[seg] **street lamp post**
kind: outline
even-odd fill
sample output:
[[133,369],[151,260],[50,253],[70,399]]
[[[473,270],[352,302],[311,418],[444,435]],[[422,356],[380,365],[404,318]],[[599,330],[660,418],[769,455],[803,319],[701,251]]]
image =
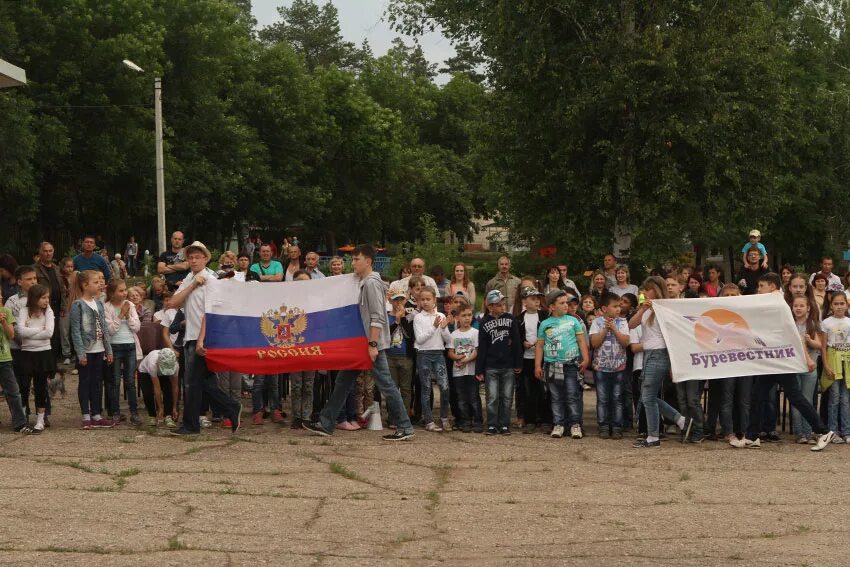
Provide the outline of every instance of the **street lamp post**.
[[[157,77],[154,81],[155,138],[156,168],[156,187],[157,221],[158,248],[161,252],[167,250],[165,215],[165,199],[164,166],[163,148],[161,94],[161,78]],[[143,72],[142,68],[126,58],[123,62],[125,66],[137,72]]]

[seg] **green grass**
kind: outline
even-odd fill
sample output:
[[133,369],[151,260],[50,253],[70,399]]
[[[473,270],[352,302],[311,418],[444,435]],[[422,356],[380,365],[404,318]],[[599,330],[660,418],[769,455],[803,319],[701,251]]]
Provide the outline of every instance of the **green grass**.
[[124,478],[131,477],[137,475],[141,473],[141,469],[135,468],[126,469],[118,472],[115,476],[119,478]]
[[339,475],[347,479],[362,482],[366,482],[366,480],[355,472],[348,469],[343,465],[332,461],[329,465],[330,471],[334,474]]

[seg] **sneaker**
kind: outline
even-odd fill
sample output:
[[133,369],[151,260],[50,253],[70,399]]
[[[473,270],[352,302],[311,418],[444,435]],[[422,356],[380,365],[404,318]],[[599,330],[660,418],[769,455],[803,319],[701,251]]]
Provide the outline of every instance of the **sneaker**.
[[639,439],[633,443],[632,448],[653,448],[661,446],[661,441],[659,440],[654,441],[650,442],[645,439]]
[[465,433],[470,433],[473,431],[473,427],[470,425],[464,425],[461,429],[462,432]]
[[703,442],[705,438],[704,437],[700,437],[692,436],[689,440],[688,438],[688,443],[695,444],[699,444]]
[[92,429],[92,421],[90,420],[82,420],[81,423],[80,429],[84,430],[88,430]]
[[685,422],[683,427],[681,431],[681,443],[685,443],[689,439],[693,425],[693,419],[685,416]]
[[758,441],[760,447],[760,438],[758,438],[754,441],[747,439],[746,437],[739,439],[737,437],[729,441],[730,446],[737,448],[744,448],[749,447]]
[[810,450],[816,452],[821,451],[829,445],[832,441],[836,434],[832,431],[830,431],[818,437],[816,445],[812,446]]
[[259,412],[254,413],[252,417],[252,424],[255,425],[263,425],[264,422],[263,417],[263,412],[261,411],[257,411]]
[[13,430],[17,433],[23,434],[25,435],[34,433],[34,430],[28,425],[24,424],[24,425],[18,427]]
[[530,434],[534,433],[536,428],[534,424],[526,424],[522,429],[522,433],[525,434]]
[[451,432],[452,431],[452,427],[449,419],[448,418],[440,420],[442,421],[442,427],[443,431],[447,432]]
[[346,421],[342,421],[344,422],[341,422],[336,425],[336,429],[346,431],[353,431],[355,430],[352,426],[350,422]]
[[130,418],[130,424],[134,426],[141,426],[143,423],[142,419],[140,418],[138,414],[132,414]]
[[175,430],[169,432],[170,435],[179,437],[199,435],[199,432],[192,432],[185,429],[181,427]]
[[555,425],[552,431],[551,436],[551,437],[556,438],[562,438],[564,434],[565,430],[564,426],[560,425]]
[[570,431],[570,435],[572,439],[581,439],[583,436],[580,425],[576,424],[575,424],[571,426]]
[[599,438],[604,439],[609,439],[610,437],[610,431],[606,430],[599,430],[598,435]]
[[484,426],[481,424],[477,424],[473,425],[473,432],[478,433],[483,433],[484,431]]
[[781,442],[782,440],[779,436],[776,431],[774,431],[767,434],[766,440],[770,442]]
[[434,432],[442,432],[443,430],[441,427],[437,426],[434,422],[430,422],[425,426],[425,430],[427,431]]
[[848,435],[844,437],[845,443],[850,444],[850,435]]
[[145,420],[145,425],[149,427],[154,427],[158,425],[156,417],[148,416],[147,416]]
[[294,418],[290,426],[291,429],[301,429],[302,427],[303,420],[299,418]]
[[485,434],[486,435],[495,435],[497,434],[497,430],[496,427],[487,427]]
[[238,402],[238,406],[233,415],[231,419],[231,433],[236,434],[241,426],[242,406],[242,402]]
[[275,423],[279,423],[279,424],[284,422],[284,418],[282,412],[279,410],[274,410],[272,414],[272,421]]
[[511,435],[511,431],[510,428],[505,426],[500,429],[500,434],[503,435],[507,435],[505,436]]
[[62,364],[66,366],[70,365],[71,363],[70,358],[68,357],[66,357],[63,362]]
[[173,418],[170,415],[165,417],[164,422],[165,427],[170,428],[168,429],[173,429],[177,427],[177,424]]
[[734,440],[737,440],[737,436],[735,434],[731,434],[726,435],[724,439],[725,442],[730,443]]
[[113,424],[113,427],[118,426],[121,424],[122,420],[120,415],[115,415],[117,416],[113,416],[111,419],[107,419]]
[[844,444],[845,442],[843,438],[839,435],[837,434],[832,438],[831,443],[834,444]]
[[355,431],[363,429],[365,429],[356,422],[358,421],[350,421],[347,423],[349,423],[352,429],[350,430]]
[[382,439],[386,441],[402,441],[412,439],[414,436],[414,432],[410,431],[406,432],[398,430],[390,434],[384,435],[383,434]]
[[761,443],[760,438],[757,438],[745,447],[755,449],[761,448]]
[[107,418],[102,418],[98,420],[92,420],[92,428],[99,429],[113,428],[116,424],[114,420],[106,419]]
[[800,444],[808,444],[808,436],[806,435],[799,435],[796,439],[795,443]]
[[327,437],[331,436],[332,433],[326,430],[319,421],[315,422],[311,422],[303,421],[301,426],[304,429],[314,434]]
[[618,430],[614,430],[611,435],[611,439],[619,440],[623,438],[623,432]]
[[74,375],[78,375],[78,370],[79,369],[75,368],[71,370],[71,374]]
[[37,434],[39,434],[43,432],[45,428],[43,421],[39,422],[38,422],[33,426],[32,431],[32,433]]
[[228,428],[232,427],[232,421],[228,418],[224,418],[226,419],[222,420],[221,425],[222,428]]
[[212,421],[205,416],[200,416],[199,420],[201,428],[208,428],[212,426]]

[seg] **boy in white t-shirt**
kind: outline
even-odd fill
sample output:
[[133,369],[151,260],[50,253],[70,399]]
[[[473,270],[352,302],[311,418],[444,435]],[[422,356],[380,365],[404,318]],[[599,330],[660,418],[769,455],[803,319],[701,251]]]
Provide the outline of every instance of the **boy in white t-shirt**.
[[537,331],[540,323],[548,317],[548,313],[541,311],[541,298],[544,294],[539,291],[534,287],[524,287],[521,293],[523,304],[523,309],[518,318],[524,351],[522,371],[518,378],[517,390],[517,415],[523,419],[522,427],[523,433],[529,434],[534,433],[543,422],[543,418],[545,414],[545,383],[535,377],[535,355],[537,340]]
[[448,353],[449,357],[453,362],[451,385],[455,391],[460,415],[460,423],[455,424],[463,432],[468,433],[473,431],[474,405],[474,398],[479,396],[479,384],[475,375],[475,360],[477,356],[478,340],[479,331],[471,326],[473,314],[472,307],[467,304],[457,309],[457,328],[451,333]]
[[600,437],[607,438],[621,439],[623,427],[623,400],[624,374],[627,358],[626,349],[630,343],[628,324],[625,318],[620,317],[620,298],[615,294],[605,292],[600,299],[601,316],[594,320],[590,329],[590,341],[593,348],[593,364],[595,371],[595,382],[597,389],[597,419]]

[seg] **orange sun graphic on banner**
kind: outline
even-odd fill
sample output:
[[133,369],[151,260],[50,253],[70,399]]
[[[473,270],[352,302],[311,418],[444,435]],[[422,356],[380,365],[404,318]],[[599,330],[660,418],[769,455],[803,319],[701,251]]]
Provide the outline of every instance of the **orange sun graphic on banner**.
[[746,320],[739,314],[726,309],[711,309],[698,316],[684,316],[694,323],[694,336],[698,343],[707,350],[718,351],[736,348],[754,348],[766,346],[763,340],[752,332]]

